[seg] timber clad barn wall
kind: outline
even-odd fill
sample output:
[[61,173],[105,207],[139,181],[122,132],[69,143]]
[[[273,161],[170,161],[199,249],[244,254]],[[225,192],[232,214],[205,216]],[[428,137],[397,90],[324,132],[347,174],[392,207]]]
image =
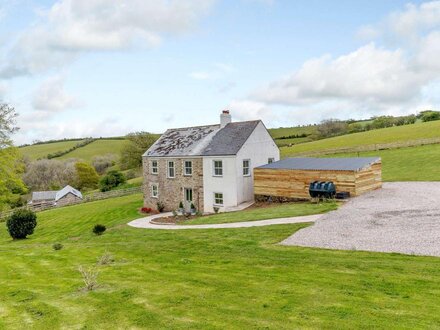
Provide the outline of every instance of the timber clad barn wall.
[[[277,163],[281,163],[286,160],[256,168],[254,170],[254,191],[256,196],[270,196],[297,199],[309,199],[309,184],[314,181],[332,181],[336,186],[337,192],[345,191],[350,192],[350,196],[357,196],[364,193],[382,187],[381,174],[381,160],[378,158],[371,161],[371,163],[361,168],[347,170],[347,167],[341,166],[342,170],[334,169],[336,166],[332,169],[296,169],[301,166],[296,166],[295,159],[290,159],[290,164],[294,164],[293,168],[281,168],[289,166],[277,166]],[[325,158],[315,160],[318,162],[325,162]],[[344,160],[338,159],[338,163]],[[325,164],[320,168],[326,168]],[[298,159],[299,162],[305,159]],[[306,159],[310,161],[315,159]]]

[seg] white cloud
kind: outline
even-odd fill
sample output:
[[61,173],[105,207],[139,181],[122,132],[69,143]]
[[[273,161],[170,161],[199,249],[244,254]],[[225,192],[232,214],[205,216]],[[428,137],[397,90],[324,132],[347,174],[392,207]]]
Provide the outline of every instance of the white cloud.
[[65,81],[62,76],[55,76],[50,78],[45,81],[38,87],[33,96],[32,105],[34,109],[39,110],[48,114],[63,111],[67,109],[75,108],[81,106],[81,102],[73,96],[67,93],[64,89],[64,85]]
[[360,32],[365,37],[381,38],[392,34],[395,38],[392,44],[385,42],[383,46],[377,46],[376,42],[371,42],[347,54],[337,57],[327,55],[306,61],[297,71],[278,79],[255,91],[249,96],[249,100],[259,102],[259,106],[285,106],[289,111],[289,116],[295,117],[298,122],[303,122],[304,118],[315,121],[329,117],[352,117],[357,118],[380,114],[402,114],[421,110],[420,106],[432,105],[430,96],[426,87],[434,84],[440,80],[440,0],[415,6],[407,5],[403,11],[393,13],[382,22],[377,25],[362,28]]
[[59,0],[48,10],[42,13],[40,22],[22,34],[10,50],[7,62],[0,71],[0,75],[7,78],[19,75],[30,74],[54,67],[58,67],[73,60],[80,53],[90,51],[100,51],[117,50],[138,47],[144,47],[148,48],[157,46],[165,35],[178,35],[191,30],[198,19],[206,14],[213,4],[213,0],[191,0],[185,1],[171,0]]
[[213,77],[212,76],[210,73],[201,71],[197,71],[199,72],[193,72],[189,74],[189,77],[196,80],[207,80]]
[[276,119],[275,114],[265,103],[247,100],[240,101],[233,101],[226,107],[230,110],[232,115],[235,119],[240,121],[262,119],[266,121],[272,121]]

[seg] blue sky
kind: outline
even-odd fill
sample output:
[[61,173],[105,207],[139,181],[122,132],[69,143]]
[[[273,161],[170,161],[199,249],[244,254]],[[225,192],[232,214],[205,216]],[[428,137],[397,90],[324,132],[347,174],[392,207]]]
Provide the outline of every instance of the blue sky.
[[184,1],[148,0],[115,1],[103,0],[70,0],[48,1],[16,0],[1,2],[0,28],[2,64],[0,68],[0,97],[15,107],[20,114],[19,123],[21,130],[14,138],[17,144],[41,140],[69,137],[122,135],[134,131],[163,132],[165,128],[216,123],[221,109],[229,108],[235,120],[263,119],[268,127],[290,126],[318,122],[325,118],[362,118],[382,114],[405,114],[436,107],[439,101],[440,45],[440,1],[320,1],[243,0],[229,1],[191,0]]

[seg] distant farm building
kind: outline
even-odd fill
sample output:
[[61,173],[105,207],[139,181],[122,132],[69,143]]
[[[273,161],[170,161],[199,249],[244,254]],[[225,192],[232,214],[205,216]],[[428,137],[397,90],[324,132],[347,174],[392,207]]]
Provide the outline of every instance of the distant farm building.
[[381,159],[376,157],[360,158],[289,158],[258,167],[254,169],[254,190],[257,199],[264,197],[279,197],[287,199],[306,199],[310,198],[309,191],[309,186],[311,182],[318,181],[332,181],[336,186],[336,192],[349,192],[351,196],[357,196],[372,190],[382,187],[381,170]]
[[28,203],[34,207],[45,206],[62,206],[76,203],[82,201],[83,197],[81,192],[68,185],[62,189],[58,191],[41,191],[32,193],[32,199],[30,203]]

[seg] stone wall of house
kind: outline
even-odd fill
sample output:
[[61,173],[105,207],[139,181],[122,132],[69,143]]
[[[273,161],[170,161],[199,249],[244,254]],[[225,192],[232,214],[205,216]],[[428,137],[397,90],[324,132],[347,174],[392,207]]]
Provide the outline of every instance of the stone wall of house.
[[81,199],[75,195],[71,193],[69,193],[57,201],[57,206],[63,206],[72,204],[77,203],[81,201]]
[[[181,201],[184,202],[184,188],[193,188],[193,203],[197,209],[203,212],[204,208],[203,193],[203,163],[202,158],[159,158],[143,157],[143,169],[144,183],[143,187],[144,195],[144,206],[157,209],[157,202],[161,202],[165,207],[165,211],[172,211],[177,209]],[[167,173],[167,165],[168,161],[174,161],[175,171],[175,178],[168,178]],[[192,161],[192,176],[184,176],[184,161]],[[151,174],[151,160],[157,160],[158,164],[158,174]],[[151,197],[151,186],[153,183],[158,185],[158,198]]]

